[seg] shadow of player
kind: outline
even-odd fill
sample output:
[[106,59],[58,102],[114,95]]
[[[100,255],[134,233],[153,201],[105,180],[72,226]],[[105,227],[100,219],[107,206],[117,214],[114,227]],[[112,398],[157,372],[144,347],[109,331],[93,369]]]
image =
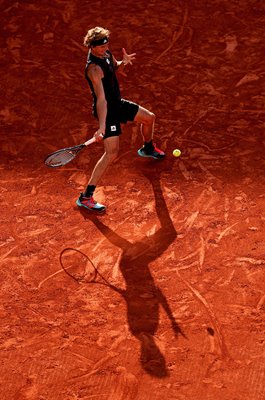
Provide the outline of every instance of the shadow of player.
[[132,243],[120,236],[103,223],[98,217],[94,216],[92,218],[82,211],[83,216],[90,219],[105,237],[114,245],[118,247],[122,250],[122,254],[119,267],[126,284],[126,290],[118,289],[111,285],[113,289],[122,295],[127,305],[127,313],[128,325],[131,332],[139,341],[141,346],[141,354],[140,358],[143,368],[151,375],[162,378],[169,375],[165,362],[165,359],[154,339],[154,336],[157,330],[159,321],[159,306],[162,306],[171,322],[171,325],[175,335],[181,334],[185,337],[175,319],[165,296],[161,290],[156,284],[148,266],[162,254],[176,238],[177,234],[172,222],[164,199],[159,180],[159,176],[154,176],[154,171],[145,174],[150,181],[154,192],[156,212],[160,222],[160,228],[154,234],[144,238],[140,241]]

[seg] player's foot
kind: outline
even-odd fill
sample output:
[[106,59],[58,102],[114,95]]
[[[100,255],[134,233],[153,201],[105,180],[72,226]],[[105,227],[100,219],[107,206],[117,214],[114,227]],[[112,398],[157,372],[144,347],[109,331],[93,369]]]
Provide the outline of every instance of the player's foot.
[[78,207],[83,207],[88,210],[94,212],[101,214],[105,212],[106,208],[105,206],[95,201],[92,196],[90,197],[85,197],[82,192],[79,197],[76,201],[76,205],[77,203]]
[[156,147],[155,143],[153,146],[153,149],[149,150],[146,149],[145,146],[138,150],[138,155],[142,157],[150,157],[156,159],[162,159],[165,157],[165,153],[163,151]]

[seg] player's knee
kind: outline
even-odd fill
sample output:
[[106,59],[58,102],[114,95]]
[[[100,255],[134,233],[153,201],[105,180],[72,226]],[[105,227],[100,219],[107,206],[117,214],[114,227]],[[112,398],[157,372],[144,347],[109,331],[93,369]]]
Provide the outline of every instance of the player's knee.
[[106,156],[109,163],[114,161],[118,156],[119,151],[117,150],[119,149],[113,149],[113,150],[106,152]]
[[155,119],[156,117],[154,113],[153,112],[149,112],[147,117],[146,120],[146,124],[149,125],[153,125],[155,123]]
[[118,156],[119,152],[117,151],[115,151],[112,155],[112,161],[114,161]]

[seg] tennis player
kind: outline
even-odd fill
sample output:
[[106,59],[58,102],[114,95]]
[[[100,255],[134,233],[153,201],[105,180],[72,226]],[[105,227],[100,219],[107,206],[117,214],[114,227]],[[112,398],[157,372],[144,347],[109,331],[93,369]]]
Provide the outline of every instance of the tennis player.
[[117,61],[109,50],[109,30],[100,27],[96,27],[89,30],[84,39],[84,45],[89,48],[88,56],[85,71],[85,76],[88,82],[93,98],[93,114],[98,120],[99,126],[94,135],[97,141],[104,140],[104,153],[95,166],[85,191],[79,197],[76,202],[78,206],[94,212],[101,213],[105,212],[105,206],[96,202],[92,196],[100,179],[107,168],[117,156],[119,151],[119,136],[121,133],[121,123],[126,123],[132,121],[139,123],[144,142],[143,147],[138,150],[138,155],[142,157],[151,157],[155,159],[164,159],[165,153],[156,147],[153,141],[155,115],[148,110],[133,102],[121,98],[119,84],[116,75],[116,70],[124,68],[134,60],[136,53],[128,54],[125,49],[122,49],[123,57],[121,61]]

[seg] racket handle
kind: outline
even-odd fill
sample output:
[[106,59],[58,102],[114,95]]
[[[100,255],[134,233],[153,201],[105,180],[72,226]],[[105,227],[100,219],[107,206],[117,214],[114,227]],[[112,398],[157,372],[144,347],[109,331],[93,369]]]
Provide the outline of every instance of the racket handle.
[[[85,142],[84,145],[87,146],[95,142],[96,141],[95,137],[92,137],[92,138]],[[101,136],[103,137],[102,134]]]
[[92,138],[85,142],[84,145],[87,146],[95,142],[95,138],[93,136]]

